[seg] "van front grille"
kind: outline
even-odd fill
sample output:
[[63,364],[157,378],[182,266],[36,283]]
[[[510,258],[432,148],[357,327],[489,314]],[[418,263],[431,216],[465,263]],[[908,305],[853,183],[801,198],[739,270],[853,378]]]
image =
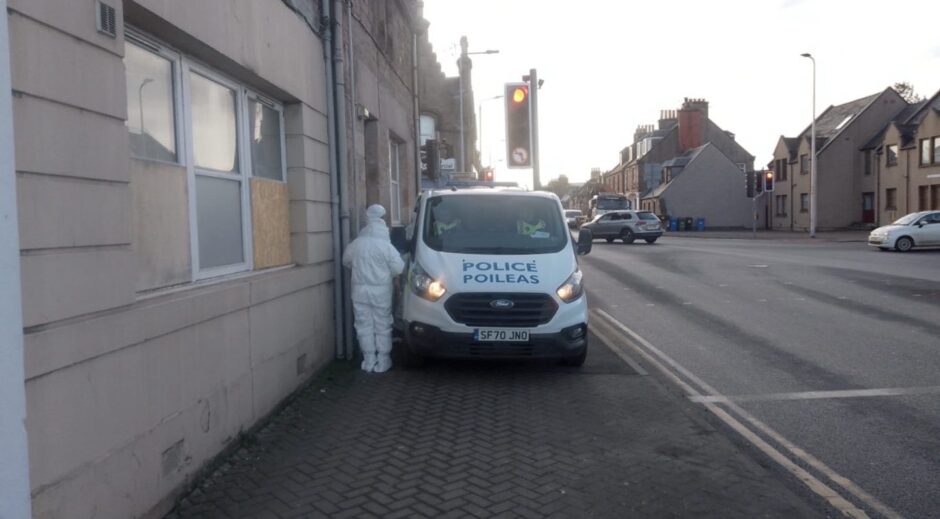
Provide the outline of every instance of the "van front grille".
[[[556,302],[548,294],[526,293],[459,293],[446,300],[445,309],[456,322],[475,327],[533,327],[547,323],[552,319],[558,308]],[[511,305],[494,303],[494,301],[510,301]]]

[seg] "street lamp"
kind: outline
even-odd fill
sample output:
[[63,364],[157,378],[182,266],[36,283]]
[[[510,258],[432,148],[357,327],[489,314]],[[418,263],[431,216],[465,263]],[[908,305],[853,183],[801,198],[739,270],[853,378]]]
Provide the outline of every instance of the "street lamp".
[[151,78],[145,78],[140,85],[138,91],[139,108],[140,126],[140,132],[142,139],[145,131],[144,128],[143,110],[142,91],[145,86],[150,83],[155,81]]
[[[483,128],[482,107],[484,102],[503,98],[503,95],[497,95],[480,100],[478,104],[478,114],[477,123],[479,130],[479,137],[481,156],[483,149]],[[487,161],[491,163],[491,160]]]
[[467,46],[466,37],[461,37],[461,56],[458,62],[459,105],[460,144],[460,172],[465,172],[465,139],[464,116],[464,99],[463,76],[464,64],[468,55],[493,54],[498,54],[499,50],[490,49],[478,52],[467,52]]
[[800,56],[810,59],[813,65],[812,115],[811,136],[811,181],[810,204],[810,237],[814,238],[816,234],[817,202],[817,178],[816,155],[816,145],[815,122],[816,105],[815,101],[816,93],[816,63],[814,57],[809,53],[804,53]]

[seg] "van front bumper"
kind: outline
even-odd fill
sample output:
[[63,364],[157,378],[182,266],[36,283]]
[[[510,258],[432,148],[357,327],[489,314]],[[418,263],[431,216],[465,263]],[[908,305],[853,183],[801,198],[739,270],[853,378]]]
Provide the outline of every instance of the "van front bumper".
[[530,334],[528,342],[482,342],[474,340],[472,333],[463,333],[445,332],[434,326],[414,321],[405,329],[405,347],[410,348],[413,353],[427,357],[455,359],[514,359],[553,358],[560,359],[576,357],[582,353],[587,346],[587,324],[583,323],[568,327],[557,333],[541,334]]

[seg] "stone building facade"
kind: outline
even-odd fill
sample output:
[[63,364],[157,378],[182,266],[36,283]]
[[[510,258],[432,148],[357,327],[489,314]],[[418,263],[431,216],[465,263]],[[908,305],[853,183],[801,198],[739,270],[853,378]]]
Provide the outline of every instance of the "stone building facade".
[[[389,209],[389,223],[407,223],[418,188],[419,62],[434,65],[418,52],[429,45],[418,1],[216,0],[5,0],[9,32],[14,171],[8,172],[18,223],[19,275],[0,278],[0,289],[22,286],[15,336],[21,339],[32,515],[40,518],[159,517],[170,508],[177,494],[217,455],[227,449],[332,359],[352,356],[347,280],[335,260],[358,230],[367,204],[381,203]],[[451,114],[441,111],[442,127],[451,124]]]

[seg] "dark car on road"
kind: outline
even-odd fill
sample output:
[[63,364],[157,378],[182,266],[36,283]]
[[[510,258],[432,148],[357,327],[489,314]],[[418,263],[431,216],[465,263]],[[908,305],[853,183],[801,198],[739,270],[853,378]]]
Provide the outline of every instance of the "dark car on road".
[[589,229],[593,234],[593,238],[604,238],[609,244],[618,238],[627,244],[633,243],[637,239],[642,239],[651,244],[655,242],[663,233],[663,228],[659,219],[655,214],[647,211],[622,210],[604,214],[583,225],[580,229]]

